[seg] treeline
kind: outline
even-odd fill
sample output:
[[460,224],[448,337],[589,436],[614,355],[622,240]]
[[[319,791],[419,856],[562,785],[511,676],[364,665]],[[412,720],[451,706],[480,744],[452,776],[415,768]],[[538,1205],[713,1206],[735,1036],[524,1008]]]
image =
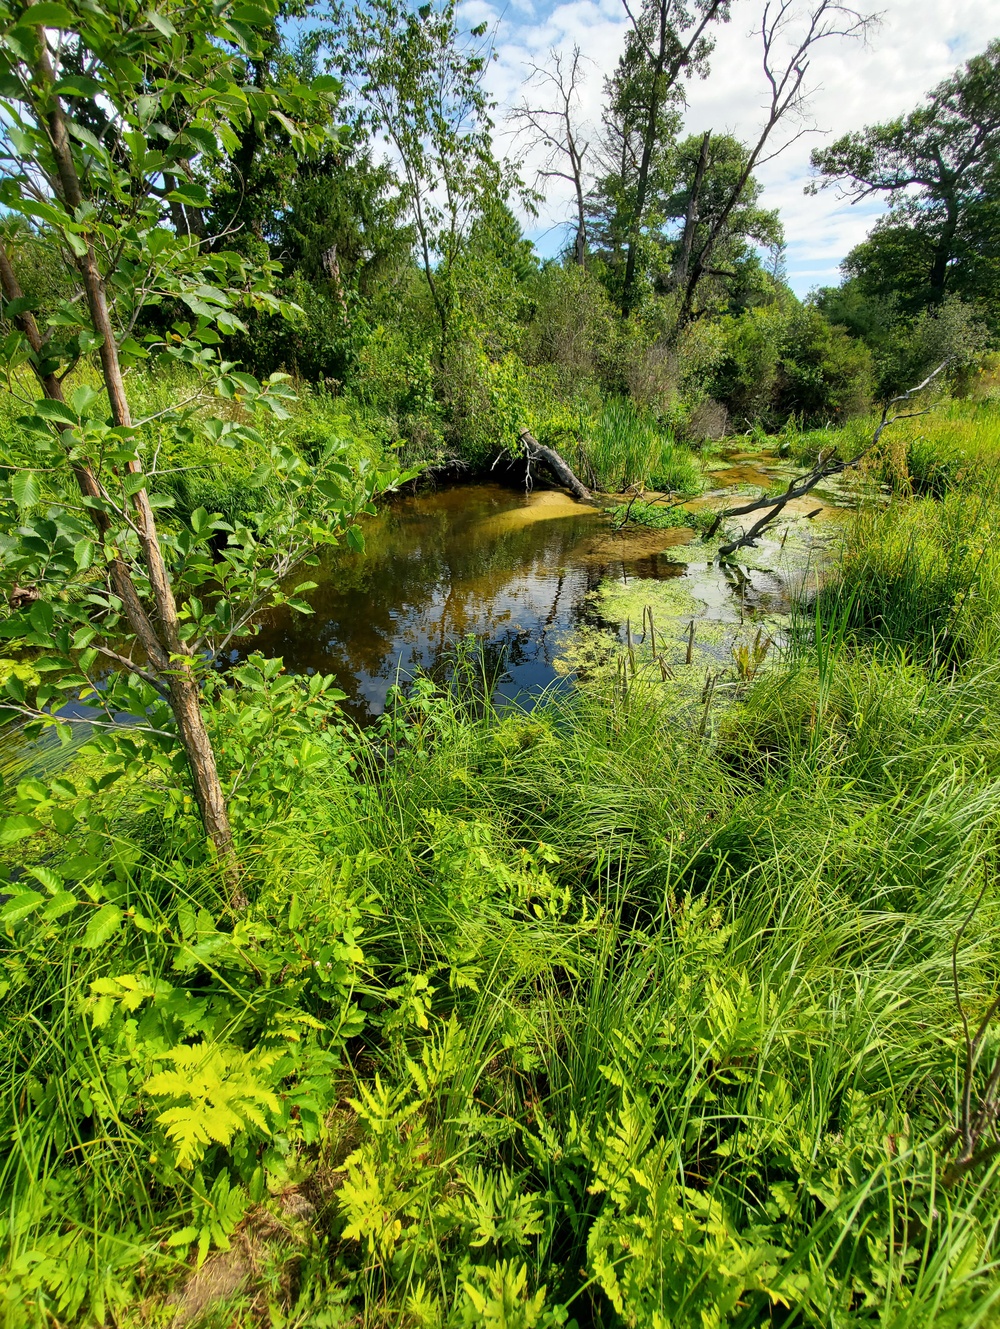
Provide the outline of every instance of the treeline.
[[[816,46],[846,35],[837,11],[825,0],[800,14],[792,38],[764,16],[759,38],[769,106],[746,142],[726,133],[683,133],[686,81],[709,77],[714,35],[730,7],[712,0],[690,12],[653,0],[635,12],[620,59],[605,84],[603,115],[596,133],[579,122],[579,93],[588,71],[579,51],[555,52],[531,72],[505,127],[483,85],[493,48],[486,27],[464,28],[454,3],[415,9],[398,0],[361,5],[308,6],[276,16],[266,48],[246,65],[251,103],[307,84],[322,89],[330,108],[325,138],[304,154],[289,117],[262,112],[220,152],[185,158],[182,179],[165,179],[172,227],[211,254],[235,253],[256,273],[269,270],[290,320],[258,308],[223,340],[225,354],[259,376],[283,369],[336,395],[378,449],[421,462],[457,457],[476,464],[515,444],[522,425],[556,447],[587,435],[607,398],[626,397],[648,419],[688,442],[760,426],[835,424],[915,380],[934,363],[950,358],[953,386],[963,387],[1000,328],[998,188],[1000,45],[995,42],[931,93],[909,116],[851,134],[813,153],[814,189],[836,185],[850,198],[885,197],[890,210],[844,262],[844,282],[800,301],[784,281],[782,220],[762,203],[757,168],[786,147],[807,94],[803,71]],[[572,217],[564,254],[542,261],[517,221],[557,178],[570,190]],[[50,268],[23,252],[30,296],[58,305]],[[97,135],[115,133],[99,103],[73,96],[74,115]],[[534,182],[498,152],[499,129],[515,129],[514,152],[542,164]],[[178,316],[168,299],[141,316],[153,335]],[[846,37],[861,35],[865,22],[851,20]]]

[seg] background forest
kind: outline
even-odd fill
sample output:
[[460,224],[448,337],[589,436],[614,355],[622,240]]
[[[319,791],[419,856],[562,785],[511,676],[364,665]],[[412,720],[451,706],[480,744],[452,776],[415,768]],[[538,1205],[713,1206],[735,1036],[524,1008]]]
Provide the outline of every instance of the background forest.
[[[224,0],[0,0],[0,485],[2,870],[0,902],[0,1315],[4,1326],[447,1327],[988,1326],[1000,1315],[1000,916],[995,881],[1000,790],[1000,411],[1000,41],[993,41],[900,119],[822,141],[807,186],[889,205],[833,286],[800,301],[783,280],[781,217],[763,205],[759,171],[801,132],[813,61],[872,34],[872,19],[832,1],[642,0],[606,89],[599,133],[579,123],[580,52],[554,51],[502,121],[484,89],[493,35],[451,3],[275,4]],[[595,618],[574,640],[575,683],[523,707],[494,705],[489,656],[474,639],[452,642],[449,669],[397,689],[367,729],[348,720],[333,676],[295,673],[253,648],[268,612],[311,615],[318,578],[352,578],[370,532],[404,486],[524,471],[524,429],[607,500],[606,528],[681,529],[687,564],[718,573],[735,635],[696,622],[690,596],[648,576],[594,589]],[[769,484],[837,480],[835,527],[775,626],[745,595],[754,556],[736,519],[767,500],[734,481],[747,506],[711,517],[720,455],[765,459]],[[765,110],[745,134],[683,131],[689,80],[711,77],[714,36],[734,16],[751,17]],[[521,225],[556,177],[573,197],[564,253],[542,260]],[[791,517],[771,552],[813,550]]]

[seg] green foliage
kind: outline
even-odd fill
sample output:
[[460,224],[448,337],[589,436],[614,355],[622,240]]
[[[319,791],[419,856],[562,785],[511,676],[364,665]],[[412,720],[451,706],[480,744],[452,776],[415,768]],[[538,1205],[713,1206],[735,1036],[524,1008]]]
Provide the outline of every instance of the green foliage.
[[865,347],[852,340],[840,329],[832,326],[815,310],[792,301],[750,311],[738,318],[724,321],[724,350],[710,378],[710,394],[726,406],[734,422],[759,423],[771,431],[780,427],[792,415],[800,417],[806,426],[837,422],[868,410],[872,385],[871,358]]
[[813,154],[813,168],[855,200],[880,193],[889,200],[890,213],[877,223],[872,235],[848,256],[844,267],[866,294],[898,300],[903,312],[911,315],[952,295],[972,302],[983,301],[992,328],[996,328],[995,285],[997,258],[995,225],[997,148],[1000,143],[1000,43],[994,41],[928,94],[925,103],[904,117],[849,134]]
[[601,492],[620,493],[634,485],[684,494],[696,494],[702,487],[700,469],[689,449],[676,443],[662,425],[647,413],[639,411],[626,399],[611,398],[596,417],[582,424],[583,436],[577,448],[577,467]]
[[633,524],[651,529],[666,529],[692,526],[696,524],[696,515],[680,505],[664,504],[640,500],[618,505],[611,510],[611,519],[616,528],[629,524]]

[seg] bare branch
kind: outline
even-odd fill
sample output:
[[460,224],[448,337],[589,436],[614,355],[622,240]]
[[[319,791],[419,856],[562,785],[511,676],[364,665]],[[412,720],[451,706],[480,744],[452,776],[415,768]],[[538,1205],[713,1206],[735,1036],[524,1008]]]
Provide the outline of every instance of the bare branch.
[[885,429],[899,420],[925,414],[926,410],[888,414],[892,406],[910,400],[925,389],[941,374],[948,364],[946,359],[919,384],[886,402],[881,419],[870,440],[852,458],[845,460],[833,457],[821,458],[810,472],[792,480],[783,494],[759,499],[742,506],[721,511],[716,516],[705,536],[706,540],[711,539],[724,521],[766,509],[764,515],[741,537],[720,547],[719,558],[726,558],[741,547],[753,547],[757,539],[767,527],[777,519],[787,504],[806,495],[820,483],[857,466],[875,447]]

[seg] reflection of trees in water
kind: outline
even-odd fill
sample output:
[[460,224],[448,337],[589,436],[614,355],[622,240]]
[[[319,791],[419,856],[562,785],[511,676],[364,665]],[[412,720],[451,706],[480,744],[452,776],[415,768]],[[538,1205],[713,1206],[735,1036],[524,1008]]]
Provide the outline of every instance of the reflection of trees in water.
[[[483,642],[483,668],[523,679],[525,686],[542,686],[553,677],[553,637],[580,618],[585,595],[610,573],[610,567],[580,557],[581,549],[600,527],[600,516],[590,510],[505,527],[504,516],[523,506],[523,498],[494,486],[464,486],[396,501],[366,526],[366,554],[360,558],[337,550],[310,574],[320,585],[309,597],[315,611],[311,617],[275,612],[251,648],[282,656],[291,669],[335,673],[361,717],[369,710],[368,700],[378,703],[400,669],[404,677],[418,668],[434,674],[446,669],[453,643],[472,635]],[[628,575],[657,576],[656,558],[649,557],[630,567]]]

